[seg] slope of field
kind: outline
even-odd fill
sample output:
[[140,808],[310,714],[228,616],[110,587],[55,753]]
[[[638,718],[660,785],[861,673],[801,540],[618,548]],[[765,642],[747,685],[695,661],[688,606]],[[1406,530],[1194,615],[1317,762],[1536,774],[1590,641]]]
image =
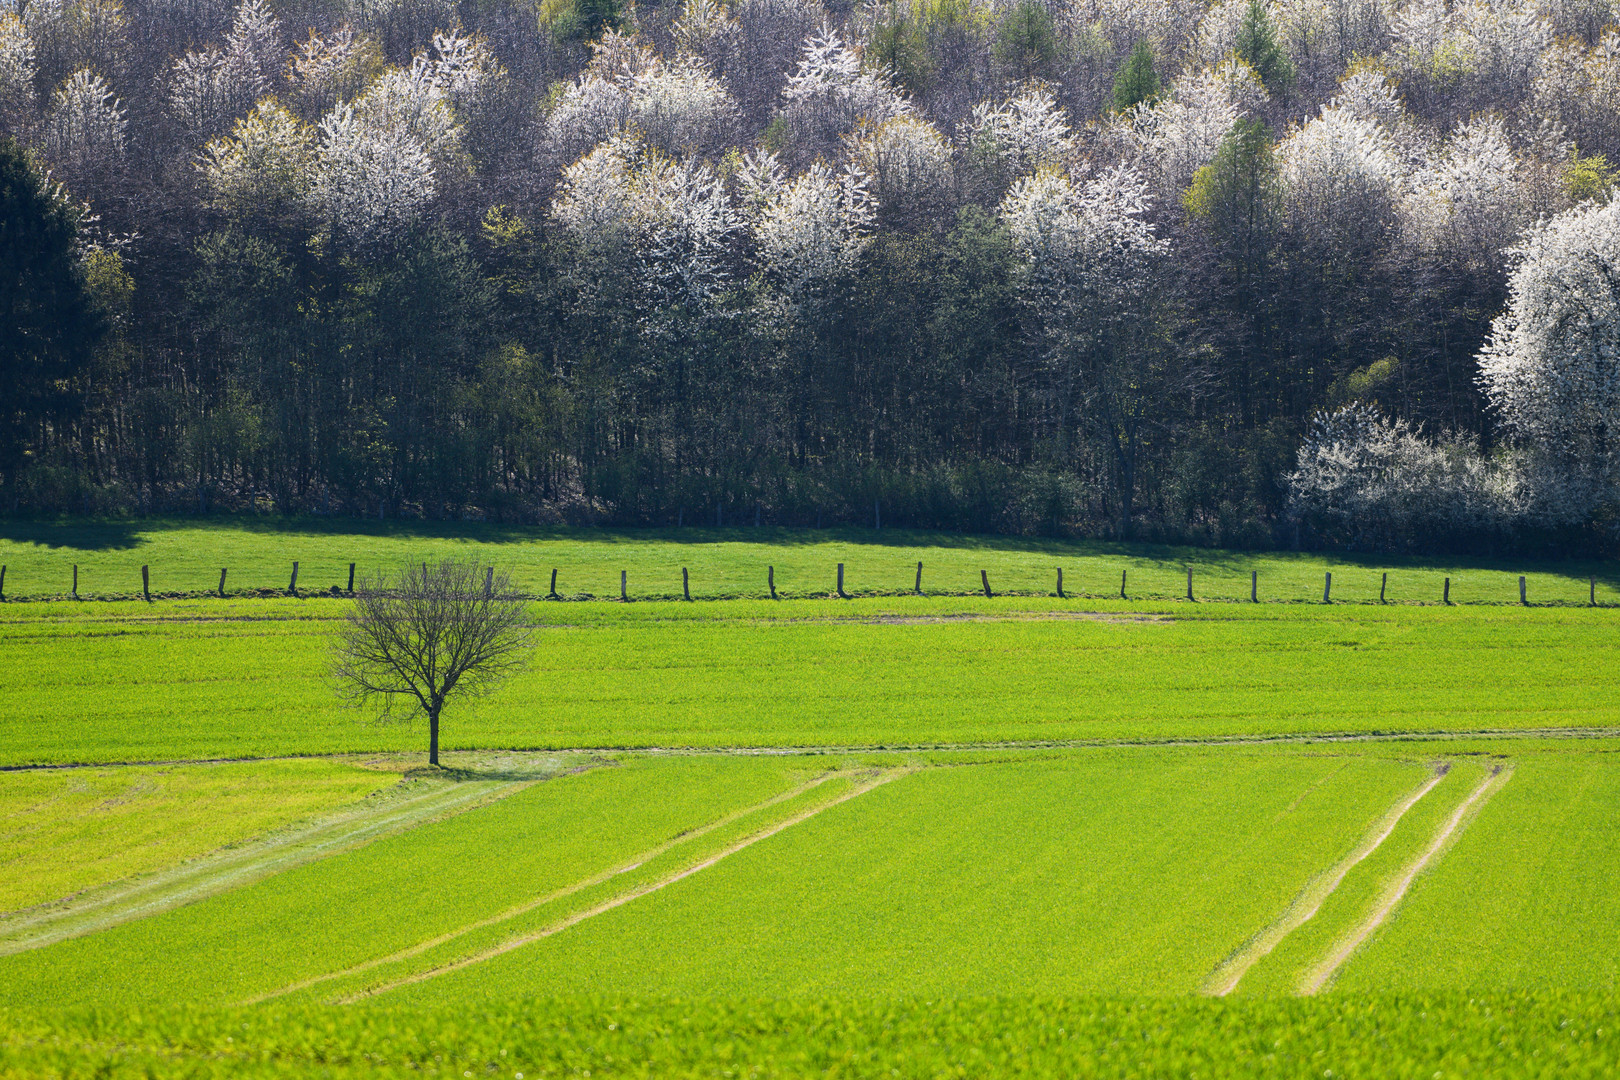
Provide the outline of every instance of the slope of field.
[[238,1001],[420,942],[620,863],[687,831],[796,786],[821,770],[782,759],[709,758],[632,761],[543,782],[495,803],[303,866],[176,910],[35,950],[0,958],[0,1005],[117,1005]]
[[74,893],[176,864],[291,824],[313,814],[359,800],[396,782],[398,774],[321,760],[19,772],[0,775],[0,914],[60,899]]
[[566,994],[713,996],[986,995],[1036,988],[1060,994],[1193,992],[1219,961],[1273,917],[1318,869],[1335,861],[1388,805],[1428,776],[1421,764],[1380,758],[1274,750],[1076,750],[1041,759],[928,767],[837,807],[670,887],[520,949],[389,993],[403,1003],[455,1007],[473,1000]]
[[[1223,738],[1325,732],[1443,732],[1620,726],[1620,609],[1408,608],[1106,603],[1033,598],[890,598],[849,601],[534,605],[543,626],[531,668],[488,702],[452,703],[444,722],[446,746],[463,749],[667,746],[908,746],[1035,740]],[[420,728],[376,725],[337,702],[325,672],[329,635],[346,601],[281,601],[20,605],[0,608],[0,764],[161,760],[403,750],[424,745]]]
[[1620,1008],[1611,994],[1496,993],[1357,996],[1303,999],[1057,998],[1039,994],[988,999],[654,1000],[572,998],[489,1003],[472,1012],[366,1006],[218,1010],[144,1009],[132,1014],[0,1011],[0,1077],[150,1077],[355,1078],[477,1077],[706,1078],[1026,1078],[1136,1080],[1144,1076],[1234,1080],[1257,1077],[1592,1080],[1611,1077],[1620,1049]]
[[1261,600],[1321,601],[1326,571],[1334,572],[1333,597],[1341,601],[1377,601],[1388,571],[1388,601],[1440,603],[1449,576],[1453,603],[1518,603],[1517,575],[1527,574],[1532,603],[1586,604],[1594,578],[1600,603],[1620,601],[1620,575],[1612,562],[1512,562],[1282,553],[1246,553],[1208,549],[865,529],[799,530],[753,527],[615,530],[518,527],[480,524],[303,519],[217,518],[61,523],[0,522],[0,563],[8,565],[5,594],[12,597],[67,596],[77,564],[81,597],[140,596],[142,564],[150,567],[152,591],[159,594],[210,594],[218,587],[220,568],[228,568],[227,591],[286,591],[297,560],[299,589],[312,593],[347,585],[349,562],[362,573],[443,554],[469,554],[510,570],[516,583],[537,597],[547,595],[553,568],[561,596],[617,598],[624,570],[632,598],[679,598],[686,567],[694,598],[768,597],[767,568],[774,566],[778,593],[789,596],[826,596],[836,588],[836,564],[846,565],[846,591],[863,595],[910,593],[921,561],[925,592],[962,594],[980,592],[982,569],[996,592],[1052,593],[1061,566],[1067,593],[1117,598],[1122,570],[1133,599],[1184,598],[1187,568],[1194,570],[1195,595],[1202,599],[1249,599],[1251,572],[1258,572]]
[[1439,862],[1417,880],[1389,921],[1344,971],[1336,986],[1350,994],[1389,989],[1426,991],[1442,987],[1477,989],[1559,988],[1615,993],[1620,987],[1620,893],[1615,886],[1620,869],[1620,760],[1613,752],[1576,755],[1543,752],[1521,754],[1513,776]]

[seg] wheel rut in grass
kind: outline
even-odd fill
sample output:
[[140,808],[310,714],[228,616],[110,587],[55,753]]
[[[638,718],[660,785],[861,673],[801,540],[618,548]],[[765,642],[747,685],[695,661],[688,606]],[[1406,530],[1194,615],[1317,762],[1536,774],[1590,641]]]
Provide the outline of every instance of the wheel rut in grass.
[[1391,834],[1405,814],[1440,783],[1449,770],[1450,764],[1443,762],[1436,765],[1428,778],[1394,805],[1366,832],[1353,850],[1325,873],[1313,878],[1280,916],[1214,970],[1201,989],[1202,993],[1212,996],[1226,996],[1235,990],[1243,977],[1252,966],[1271,952],[1290,934],[1316,915],[1325,901],[1338,887],[1352,869],[1376,851]]
[[[443,818],[451,817],[508,796],[550,777],[539,776],[524,780],[421,781],[415,791],[365,801],[335,815],[327,815],[302,828],[282,832],[131,881],[92,890],[70,900],[19,911],[0,919],[0,956],[26,951],[173,909]],[[552,775],[568,775],[596,765],[586,765]]]
[[1498,764],[1475,788],[1450,816],[1427,847],[1405,867],[1392,886],[1386,889],[1375,906],[1333,949],[1325,958],[1306,973],[1299,985],[1299,992],[1305,996],[1315,995],[1325,989],[1346,962],[1386,920],[1403,898],[1416,878],[1461,832],[1483,806],[1512,777],[1512,764]]
[[374,958],[341,970],[310,977],[240,1002],[245,1007],[341,979],[356,976],[389,964],[407,960],[476,931],[497,925],[635,870],[648,861],[747,817],[798,797],[841,774],[829,771],[761,802],[738,809],[704,825],[686,831],[627,860],[575,882],[508,908],[491,916],[461,926],[387,955]]
[[585,921],[663,889],[715,865],[732,855],[813,817],[828,809],[856,798],[916,770],[909,766],[882,771],[839,796],[796,813],[729,844],[714,854],[700,861],[560,919],[534,932],[513,937],[494,946],[448,963],[379,984],[337,999],[338,1004],[349,1004],[479,964],[554,935]]

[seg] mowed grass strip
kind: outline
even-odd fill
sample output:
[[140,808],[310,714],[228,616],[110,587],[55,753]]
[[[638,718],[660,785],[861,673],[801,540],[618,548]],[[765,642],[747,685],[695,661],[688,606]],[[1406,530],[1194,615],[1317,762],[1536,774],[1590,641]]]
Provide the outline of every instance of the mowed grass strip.
[[[1235,605],[1092,605],[1089,613],[1057,600],[892,599],[853,601],[534,605],[542,629],[530,668],[489,701],[453,703],[444,718],[445,745],[463,749],[681,746],[921,746],[1013,741],[1257,737],[1321,733],[1481,731],[1620,726],[1620,610],[1468,608],[1269,608]],[[124,607],[104,618],[59,618],[63,605],[16,605],[0,621],[0,764],[139,761],[410,750],[426,741],[420,727],[375,725],[337,701],[326,673],[329,635],[344,603],[284,601],[219,607],[242,618],[201,618],[201,603]],[[15,617],[24,607],[42,612],[38,619]]]
[[686,758],[626,762],[536,784],[508,798],[151,918],[0,959],[0,1005],[120,1005],[185,1001],[230,1003],[278,989],[294,981],[349,967],[487,916],[626,860],[629,856],[793,786],[818,770],[780,759]]
[[1620,761],[1614,753],[1552,753],[1515,753],[1513,777],[1494,794],[1442,858],[1417,879],[1391,917],[1339,973],[1332,992],[1355,994],[1371,989],[1424,990],[1435,988],[1558,988],[1613,993],[1620,988],[1620,894],[1614,887],[1620,862]]
[[228,845],[237,844],[326,811],[364,799],[398,782],[398,774],[339,762],[304,760],[223,764],[0,772],[0,915],[192,860]]
[[1194,569],[1194,595],[1205,600],[1248,600],[1251,572],[1258,572],[1262,600],[1320,603],[1326,572],[1334,573],[1333,597],[1343,602],[1375,602],[1389,573],[1387,600],[1402,603],[1440,603],[1449,576],[1453,603],[1518,603],[1517,575],[1527,574],[1533,603],[1585,604],[1595,577],[1601,603],[1620,603],[1620,574],[1614,563],[1435,559],[1286,552],[1252,553],[1174,546],[1032,539],[901,530],[743,528],[625,529],[517,527],[489,524],[244,518],[0,523],[0,563],[7,563],[6,595],[13,597],[68,596],[78,564],[80,597],[140,596],[142,564],[150,567],[152,591],[160,595],[213,593],[222,567],[228,568],[227,591],[272,593],[287,590],[297,560],[299,589],[313,593],[347,585],[350,561],[363,573],[448,554],[471,555],[509,569],[516,584],[536,596],[549,594],[553,568],[559,594],[569,597],[618,597],[622,570],[635,598],[679,598],[686,567],[694,598],[767,597],[767,567],[774,567],[778,593],[789,596],[826,596],[836,589],[836,565],[846,564],[845,590],[861,596],[910,593],[921,561],[925,592],[964,594],[979,592],[983,569],[995,591],[1044,595],[1055,591],[1057,568],[1063,567],[1066,592],[1097,597],[1118,597],[1124,570],[1128,595],[1140,599],[1176,599],[1186,594],[1186,570]]
[[1216,751],[1158,749],[1073,751],[1051,757],[928,768],[825,811],[670,887],[487,962],[391,992],[386,999],[447,1009],[518,996],[576,993],[792,997],[1195,992],[1219,962],[1281,910],[1313,874],[1343,856],[1369,824],[1425,774],[1424,765],[1379,757],[1228,748]]

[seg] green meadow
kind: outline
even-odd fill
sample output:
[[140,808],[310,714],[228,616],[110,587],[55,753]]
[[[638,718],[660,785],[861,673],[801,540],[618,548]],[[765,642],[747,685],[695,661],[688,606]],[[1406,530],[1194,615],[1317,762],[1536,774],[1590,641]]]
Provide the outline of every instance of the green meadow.
[[[1453,577],[1453,604],[1376,601],[1383,568],[1340,560],[882,534],[633,534],[396,526],[275,529],[240,523],[6,526],[7,597],[0,626],[0,1077],[155,1076],[1599,1076],[1613,1072],[1620,973],[1620,606],[1585,607],[1587,581],[1612,582],[1601,567],[1527,567],[1532,606],[1519,606],[1515,568],[1410,563],[1389,569],[1391,592]],[[337,704],[326,672],[328,639],[348,604],[341,596],[277,596],[271,577],[295,547],[313,593],[365,543],[375,564],[459,548],[502,557],[531,593],[538,642],[529,667],[490,699],[453,704],[444,716],[445,769],[425,768],[421,726],[383,723]],[[142,563],[199,576],[222,558],[241,564],[243,594],[220,600],[193,586],[94,603],[28,593],[26,583],[78,561],[82,585]],[[620,565],[675,588],[612,601]],[[923,560],[933,596],[883,584]],[[1246,600],[1251,568],[1291,603],[1208,602]],[[781,600],[748,582],[774,565]],[[552,565],[571,599],[545,601]],[[1061,562],[1069,597],[1041,585]],[[840,560],[851,600],[828,596]],[[973,594],[980,568],[993,573],[994,597]],[[680,566],[688,566],[695,602],[678,600]],[[1143,592],[1118,599],[1119,566]],[[1321,575],[1331,572],[1336,603],[1321,604]],[[1201,595],[1184,600],[1187,564]]]

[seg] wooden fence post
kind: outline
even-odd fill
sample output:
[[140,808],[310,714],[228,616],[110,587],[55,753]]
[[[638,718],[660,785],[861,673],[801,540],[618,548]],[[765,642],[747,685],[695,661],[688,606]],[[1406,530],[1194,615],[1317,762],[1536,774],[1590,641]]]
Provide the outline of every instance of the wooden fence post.
[[1126,588],[1127,575],[1128,571],[1126,570],[1122,570],[1120,593],[1120,598],[1123,600],[1127,599]]
[[1519,586],[1520,602],[1522,606],[1527,606],[1526,587],[1526,577],[1522,574],[1519,578]]
[[691,600],[689,585],[688,569],[683,566],[682,571],[683,597],[686,602]]
[[554,567],[551,571],[550,585],[548,595],[548,599],[557,599],[556,584],[558,570]]
[[837,564],[837,594],[840,598],[849,599],[844,588],[844,575],[845,569],[844,564],[841,562]]
[[771,598],[774,600],[778,599],[776,588],[774,584],[774,566],[768,566],[768,582]]
[[1251,602],[1258,603],[1257,592],[1257,570],[1251,570]]
[[919,596],[922,595],[921,588],[921,582],[923,563],[919,561],[916,568],[916,573],[914,587],[914,593]]
[[627,601],[627,571],[621,570],[621,600]]
[[1383,572],[1382,576],[1380,594],[1380,603],[1382,604],[1386,602],[1385,598],[1387,587],[1387,572]]
[[1325,572],[1324,594],[1323,603],[1331,603],[1331,572]]
[[225,587],[227,572],[227,568],[221,567],[219,583],[217,593],[220,598],[224,598],[225,594]]
[[1444,580],[1443,593],[1443,604],[1449,604],[1450,577],[1446,577]]
[[493,589],[493,565],[486,568],[486,577],[484,593],[485,598],[488,599],[492,597]]
[[1193,591],[1193,572],[1190,566],[1187,569],[1186,599],[1190,601],[1194,600]]
[[994,596],[988,582],[987,571],[981,568],[981,578],[984,594],[987,598]]
[[78,600],[78,565],[73,563],[72,578],[72,588],[71,592],[73,599]]
[[141,568],[143,593],[143,597],[147,602],[151,601],[149,586],[149,565],[143,564]]
[[1065,598],[1063,584],[1063,571],[1060,566],[1057,570],[1057,597],[1061,599]]
[[354,591],[355,570],[356,564],[352,561],[348,567],[348,582],[347,591],[352,595]]
[[289,586],[287,591],[289,595],[296,595],[296,586],[298,574],[299,563],[295,560],[292,565],[292,571]]

